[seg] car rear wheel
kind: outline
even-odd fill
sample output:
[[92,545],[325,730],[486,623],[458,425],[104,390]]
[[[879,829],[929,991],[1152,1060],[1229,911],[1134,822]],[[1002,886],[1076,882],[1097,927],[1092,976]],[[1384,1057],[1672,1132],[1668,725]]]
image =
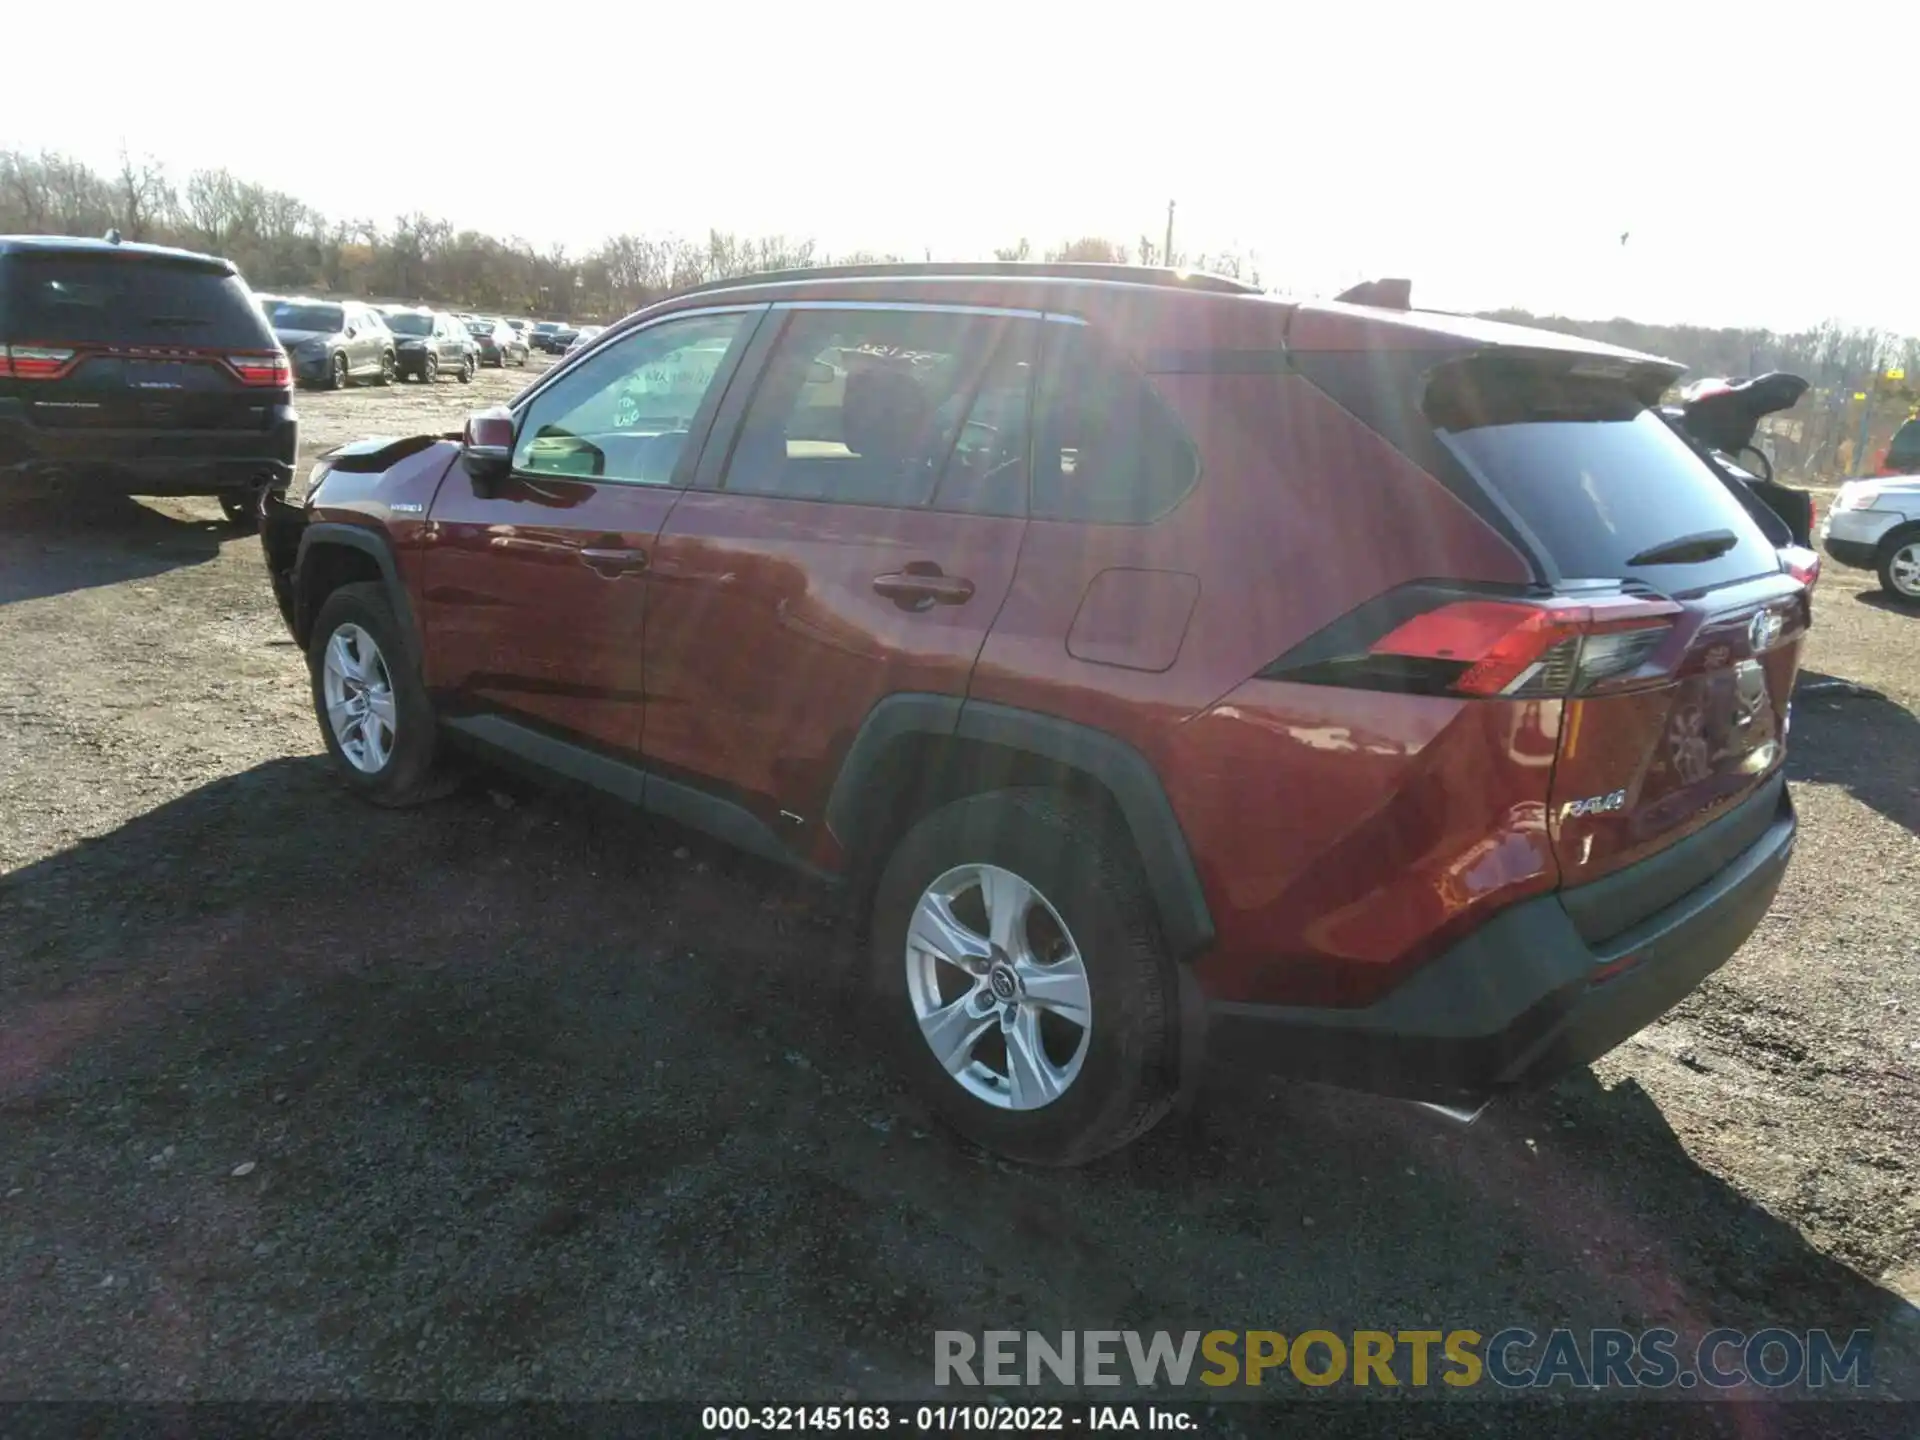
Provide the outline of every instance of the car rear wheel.
[[451,788],[450,774],[436,764],[439,731],[424,685],[412,663],[382,586],[371,581],[341,586],[328,596],[315,620],[308,651],[313,701],[327,751],[347,784],[374,803],[403,807],[436,797]]
[[1883,591],[1908,604],[1920,604],[1920,530],[1907,530],[1894,535],[1887,544],[1878,567],[1879,580]]
[[464,384],[472,383],[477,368],[475,359],[471,356],[467,356],[463,360],[457,376],[459,383]]
[[1155,925],[1137,859],[1097,810],[1042,789],[1016,789],[968,797],[941,808],[914,825],[888,860],[876,890],[871,938],[879,1018],[919,1093],[944,1120],[976,1143],[1018,1161],[1075,1166],[1126,1144],[1152,1128],[1170,1109],[1178,1082],[1178,984]]
[[422,383],[429,384],[435,383],[437,379],[438,365],[437,357],[429,353],[424,358],[421,365],[420,376]]

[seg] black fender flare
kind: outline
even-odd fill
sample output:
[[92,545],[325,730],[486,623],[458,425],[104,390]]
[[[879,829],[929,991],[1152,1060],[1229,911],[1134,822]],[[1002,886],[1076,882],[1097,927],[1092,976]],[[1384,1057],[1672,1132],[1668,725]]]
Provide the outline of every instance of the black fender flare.
[[[401,580],[391,543],[386,537],[363,527],[334,521],[310,523],[301,534],[293,569],[294,593],[297,606],[304,606],[305,588],[300,580],[310,552],[317,546],[337,545],[356,550],[372,558],[379,569],[388,600],[417,665],[423,655],[422,638],[406,587]],[[300,634],[309,636],[314,616],[303,611],[299,615]]]
[[999,704],[932,694],[902,693],[885,697],[869,711],[847,751],[827,801],[824,820],[835,838],[850,851],[858,848],[876,810],[866,782],[878,771],[890,746],[912,734],[989,744],[1024,753],[1088,775],[1111,794],[1138,855],[1163,934],[1177,960],[1189,960],[1212,944],[1216,934],[1205,894],[1179,821],[1151,763],[1129,743],[1107,732],[1053,716]]

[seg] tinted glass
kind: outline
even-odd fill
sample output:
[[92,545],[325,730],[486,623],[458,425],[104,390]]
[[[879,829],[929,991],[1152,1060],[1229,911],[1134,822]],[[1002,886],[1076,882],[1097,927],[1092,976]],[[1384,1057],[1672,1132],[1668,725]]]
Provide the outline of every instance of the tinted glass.
[[340,332],[345,326],[344,308],[336,305],[287,303],[283,302],[274,306],[269,316],[270,322],[276,330],[307,331],[331,334]]
[[1920,420],[1909,420],[1897,431],[1889,447],[1887,461],[1888,465],[1912,466],[1920,463]]
[[1110,352],[1085,326],[1054,324],[1047,327],[1048,353],[1036,400],[1031,512],[1035,517],[1097,523],[1146,523],[1166,513],[1191,489],[1198,477],[1197,452],[1175,416],[1140,374]]
[[239,278],[199,268],[119,257],[16,253],[0,261],[0,324],[10,338],[18,341],[164,343],[258,349],[273,343],[262,324],[262,313]]
[[[803,499],[918,507],[928,503],[989,376],[1010,322],[1000,317],[953,313],[867,310],[794,313],[769,360],[745,417],[723,485],[730,490]],[[979,470],[992,470],[989,438],[976,429]]]
[[[1444,368],[1428,388],[1426,410],[1442,439],[1474,474],[1510,506],[1568,579],[1640,579],[1665,591],[1693,590],[1779,569],[1777,555],[1746,510],[1680,437],[1622,384],[1504,362],[1480,362]],[[1681,564],[1631,565],[1628,559],[1663,543],[1716,531],[1729,532],[1734,544],[1717,558]]]
[[433,328],[432,316],[416,313],[390,314],[384,319],[388,329],[395,334],[418,337],[430,334]]
[[658,484],[673,483],[695,419],[753,315],[721,314],[667,321],[627,337],[585,361],[534,398],[520,426],[514,467],[524,472]]

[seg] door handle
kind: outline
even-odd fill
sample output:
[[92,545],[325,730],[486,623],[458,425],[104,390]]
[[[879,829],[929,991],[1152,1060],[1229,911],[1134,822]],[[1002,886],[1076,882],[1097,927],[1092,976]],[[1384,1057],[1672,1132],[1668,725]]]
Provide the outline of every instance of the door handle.
[[947,577],[937,566],[916,562],[902,571],[876,576],[872,583],[874,592],[891,600],[900,608],[912,611],[926,610],[937,604],[956,605],[964,603],[974,595],[974,584],[965,577]]
[[585,547],[578,552],[583,563],[607,578],[616,578],[621,575],[635,573],[644,569],[647,562],[646,552],[636,548],[619,548]]

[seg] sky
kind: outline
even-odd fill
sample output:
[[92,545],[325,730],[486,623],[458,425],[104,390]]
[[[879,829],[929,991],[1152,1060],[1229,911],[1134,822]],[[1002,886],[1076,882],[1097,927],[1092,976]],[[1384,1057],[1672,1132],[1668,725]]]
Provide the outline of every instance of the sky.
[[[683,9],[549,0],[527,5],[229,6],[226,24],[186,23],[181,8],[107,2],[86,6],[84,58],[67,7],[14,5],[5,22],[10,53],[63,56],[62,64],[10,66],[0,147],[59,150],[106,168],[126,149],[162,160],[174,176],[220,164],[341,217],[392,218],[414,211],[580,253],[611,233],[702,236],[711,228],[937,259],[981,258],[1026,236],[1037,250],[1079,235],[1160,238],[1173,199],[1177,250],[1250,254],[1270,288],[1324,295],[1369,276],[1409,276],[1417,303],[1456,310],[1515,305],[1540,313],[1792,329],[1830,318],[1920,335],[1910,124],[1897,93],[1872,80],[1884,57],[1920,54],[1920,4],[1767,11],[1721,3],[1244,3],[1207,6],[848,0],[814,6],[738,0]],[[445,116],[455,74],[468,86],[466,119]]]

